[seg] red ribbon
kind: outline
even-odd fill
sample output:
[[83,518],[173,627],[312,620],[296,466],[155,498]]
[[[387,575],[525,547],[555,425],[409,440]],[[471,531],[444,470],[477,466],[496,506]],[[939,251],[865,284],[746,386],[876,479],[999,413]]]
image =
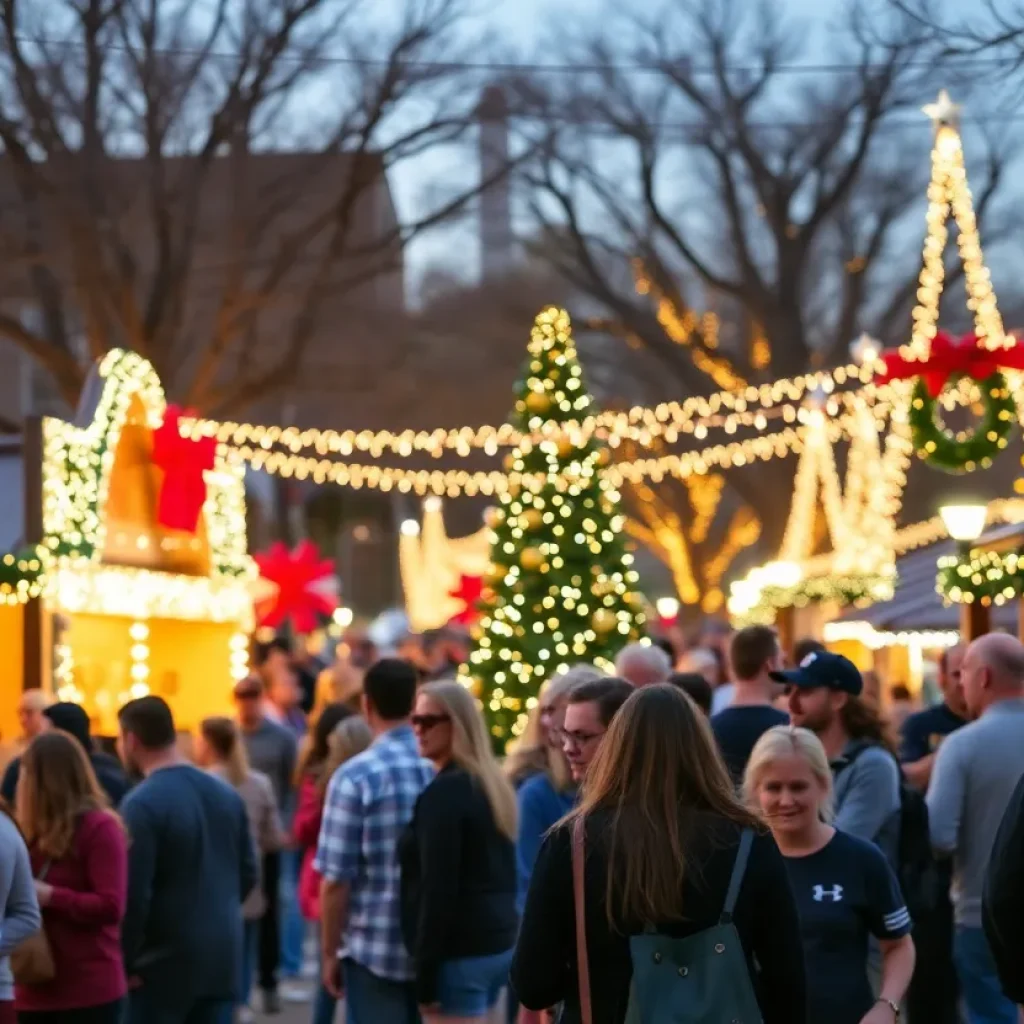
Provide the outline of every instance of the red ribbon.
[[981,382],[1002,369],[1024,370],[1024,346],[1016,342],[1012,348],[989,350],[981,347],[978,337],[973,333],[956,340],[944,332],[938,332],[932,342],[930,355],[927,360],[912,361],[906,359],[894,350],[881,354],[886,369],[877,376],[881,383],[921,376],[930,397],[936,398],[952,378],[965,375]]
[[297,633],[309,633],[316,629],[322,617],[330,617],[338,603],[325,593],[318,592],[315,584],[335,574],[334,563],[328,559],[322,559],[316,545],[305,539],[292,552],[281,542],[274,543],[267,552],[253,555],[262,577],[277,585],[277,594],[262,607],[256,607],[260,625],[276,629],[290,618]]
[[175,405],[167,405],[162,425],[153,432],[153,463],[164,471],[158,502],[158,522],[166,528],[195,533],[207,494],[204,472],[214,470],[216,459],[217,443],[215,438],[205,437],[194,439],[181,436],[179,426],[182,410]]

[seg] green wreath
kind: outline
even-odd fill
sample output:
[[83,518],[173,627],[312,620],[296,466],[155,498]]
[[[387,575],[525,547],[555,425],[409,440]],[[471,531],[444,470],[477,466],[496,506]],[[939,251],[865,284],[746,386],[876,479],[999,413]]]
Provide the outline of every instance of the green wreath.
[[[1016,403],[1003,374],[997,371],[978,384],[984,404],[984,412],[978,425],[967,434],[954,434],[943,425],[936,400],[929,394],[923,378],[918,377],[914,386],[909,416],[913,443],[920,458],[934,467],[949,473],[958,474],[988,467],[996,455],[1005,448],[1017,414]],[[947,386],[956,384],[963,375],[950,376]]]

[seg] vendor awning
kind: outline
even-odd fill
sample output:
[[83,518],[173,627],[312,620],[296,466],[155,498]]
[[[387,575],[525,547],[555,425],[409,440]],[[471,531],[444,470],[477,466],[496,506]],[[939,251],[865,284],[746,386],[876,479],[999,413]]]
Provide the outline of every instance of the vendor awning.
[[[866,608],[849,607],[839,617],[839,622],[865,622],[878,631],[896,633],[934,631],[956,631],[960,626],[960,605],[945,606],[936,589],[937,561],[941,556],[955,553],[957,544],[949,539],[917,549],[897,559],[897,582],[892,599],[876,603]],[[1016,539],[1024,546],[1024,524],[1014,523],[995,527],[987,531],[974,546],[981,547],[1011,545]],[[1016,632],[1018,621],[1018,602],[992,607],[992,629]]]

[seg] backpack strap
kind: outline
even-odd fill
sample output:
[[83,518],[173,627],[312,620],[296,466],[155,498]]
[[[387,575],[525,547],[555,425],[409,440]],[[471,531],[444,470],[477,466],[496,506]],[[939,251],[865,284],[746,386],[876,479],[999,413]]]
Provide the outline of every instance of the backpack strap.
[[733,919],[733,913],[748,861],[753,839],[753,829],[747,828],[742,831],[722,914],[719,924],[731,924]]
[[584,878],[585,856],[585,818],[581,815],[574,820],[572,838],[572,866],[575,912],[575,926],[581,1024],[592,1024],[591,992],[585,926],[585,893]]

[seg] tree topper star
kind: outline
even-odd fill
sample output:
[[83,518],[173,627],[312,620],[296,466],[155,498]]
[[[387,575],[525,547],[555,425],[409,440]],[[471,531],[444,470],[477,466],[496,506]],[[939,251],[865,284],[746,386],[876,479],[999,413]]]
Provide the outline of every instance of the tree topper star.
[[942,88],[936,102],[925,106],[921,109],[933,122],[936,129],[943,126],[957,127],[959,122],[961,106],[953,102],[947,90]]

